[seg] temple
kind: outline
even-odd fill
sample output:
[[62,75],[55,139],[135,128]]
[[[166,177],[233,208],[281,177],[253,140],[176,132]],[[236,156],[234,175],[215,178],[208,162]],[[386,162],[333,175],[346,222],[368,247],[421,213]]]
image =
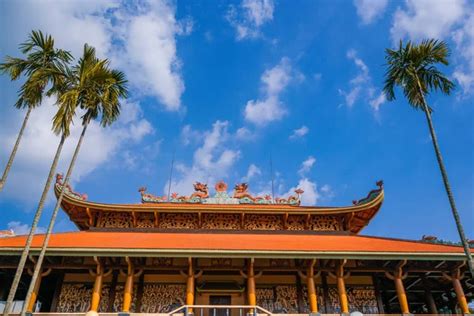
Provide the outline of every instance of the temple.
[[[141,313],[145,314],[215,316],[239,316],[249,314],[346,314],[357,311],[366,314],[383,314],[438,313],[469,314],[468,302],[473,300],[474,285],[467,271],[463,249],[460,245],[443,242],[432,236],[426,236],[420,241],[367,236],[360,233],[380,211],[384,197],[383,183],[379,181],[376,188],[360,199],[345,207],[324,207],[300,206],[300,200],[304,192],[298,189],[289,197],[255,196],[249,193],[247,183],[238,184],[232,190],[222,181],[217,183],[211,193],[207,184],[195,183],[193,195],[183,196],[174,193],[169,196],[157,196],[140,187],[141,204],[107,204],[88,201],[86,194],[75,193],[70,186],[63,185],[61,176],[57,176],[55,191],[57,196],[64,189],[62,208],[79,231],[52,234],[41,276],[35,286],[35,292],[28,304],[28,311],[72,315],[93,311],[110,315]],[[8,234],[0,240],[0,301],[6,298],[26,237]],[[35,235],[26,271],[32,272],[44,235]],[[15,310],[20,310],[31,275],[25,272],[15,300]]]

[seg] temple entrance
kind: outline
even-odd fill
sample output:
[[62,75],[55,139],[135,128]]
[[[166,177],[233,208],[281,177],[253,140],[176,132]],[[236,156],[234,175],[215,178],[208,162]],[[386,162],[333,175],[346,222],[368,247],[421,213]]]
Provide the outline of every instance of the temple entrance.
[[[210,305],[231,305],[231,296],[229,295],[212,295],[209,297],[209,301]],[[214,316],[230,316],[230,310],[225,308],[216,308],[212,310],[211,311],[211,315]]]

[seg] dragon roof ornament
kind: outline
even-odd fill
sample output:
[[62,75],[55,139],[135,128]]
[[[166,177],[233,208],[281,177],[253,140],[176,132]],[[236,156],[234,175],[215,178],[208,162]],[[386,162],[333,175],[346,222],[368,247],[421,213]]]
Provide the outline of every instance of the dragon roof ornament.
[[169,200],[167,196],[157,196],[146,192],[145,186],[139,189],[143,203],[189,203],[212,204],[268,204],[289,205],[298,206],[301,202],[301,194],[305,192],[300,189],[295,189],[295,195],[292,195],[286,198],[278,198],[272,199],[271,195],[259,196],[253,196],[248,191],[248,183],[240,183],[235,185],[232,196],[229,195],[227,191],[228,187],[226,183],[220,180],[215,186],[215,195],[211,197],[209,194],[209,190],[207,185],[199,182],[194,183],[194,192],[189,196],[182,196],[177,193],[172,193]]
[[65,192],[63,193],[73,198],[84,201],[88,199],[88,198],[87,194],[83,194],[73,191],[72,187],[68,184],[64,185],[63,180],[63,174],[58,173],[57,175],[56,173],[56,181],[55,186],[57,187],[58,191],[61,191],[64,187]]

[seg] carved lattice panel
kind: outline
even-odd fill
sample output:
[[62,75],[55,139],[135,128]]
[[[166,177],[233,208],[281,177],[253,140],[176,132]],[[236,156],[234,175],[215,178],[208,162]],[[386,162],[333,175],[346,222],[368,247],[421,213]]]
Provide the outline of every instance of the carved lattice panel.
[[245,216],[244,228],[248,230],[279,230],[283,229],[283,225],[281,216],[275,215],[267,215],[252,214]]
[[339,220],[338,217],[329,215],[321,215],[317,216],[313,216],[310,221],[309,225],[309,229],[315,231],[337,231],[341,230],[341,225]]
[[274,307],[275,297],[273,288],[257,288],[256,291],[256,297],[257,305],[269,311],[273,311]]
[[[66,284],[68,283],[62,285],[57,307],[56,310],[57,312],[66,313],[74,313],[87,312],[90,308],[91,301],[92,295],[92,284]],[[100,304],[99,305],[99,311],[104,312],[107,310],[109,293],[109,287],[105,285],[102,288]]]
[[202,229],[240,229],[240,216],[237,214],[203,214],[202,219]]
[[287,229],[290,230],[305,230],[306,220],[306,216],[304,215],[289,215],[286,222],[287,224]]
[[337,287],[329,287],[328,290],[328,298],[327,296],[326,301],[328,308],[329,309],[325,312],[327,313],[335,313],[340,314],[341,310]]
[[154,226],[154,214],[150,213],[139,213],[138,215],[137,213],[136,226],[138,228],[153,228]]
[[100,216],[99,222],[97,226],[97,227],[110,228],[128,228],[133,227],[133,220],[131,214],[124,212],[103,212]]
[[146,284],[144,287],[140,310],[141,313],[166,313],[180,306],[184,305],[185,297],[186,285],[170,284]]
[[198,215],[194,214],[166,213],[160,213],[159,228],[180,229],[198,229]]
[[364,287],[352,287],[347,289],[347,293],[350,311],[358,311],[364,314],[379,314],[376,296],[374,287],[366,286]]
[[258,305],[274,313],[294,314],[298,313],[298,298],[297,287],[292,285],[282,285],[278,286],[265,288],[257,288],[256,291],[257,301],[257,305]]

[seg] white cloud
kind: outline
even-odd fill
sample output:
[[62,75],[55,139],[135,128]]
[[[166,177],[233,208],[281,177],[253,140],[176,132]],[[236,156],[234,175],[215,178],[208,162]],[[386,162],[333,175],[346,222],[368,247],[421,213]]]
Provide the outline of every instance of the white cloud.
[[[28,224],[22,223],[18,221],[12,221],[7,224],[7,228],[8,230],[12,230],[15,234],[16,235],[25,235],[29,234],[30,230],[30,226]],[[35,233],[36,234],[44,234],[47,230],[43,227],[40,226],[36,228]]]
[[289,191],[284,195],[286,196],[295,195],[294,191],[299,188],[303,190],[304,192],[301,196],[301,204],[310,206],[311,205],[316,205],[320,197],[320,193],[318,191],[316,182],[311,181],[307,178],[301,178],[298,183],[297,186],[290,188]]
[[304,161],[303,161],[299,170],[298,173],[302,176],[311,170],[315,163],[316,163],[316,159],[312,156],[310,156]]
[[[60,139],[51,132],[51,119],[55,113],[56,109],[53,105],[52,99],[45,99],[43,106],[35,109],[32,113],[23,137],[9,177],[2,194],[6,197],[30,204],[36,202],[43,188],[46,177]],[[154,133],[151,125],[144,117],[140,107],[137,103],[129,102],[123,104],[123,112],[118,121],[106,129],[102,128],[96,121],[90,122],[73,174],[73,183],[88,174],[106,162],[112,161],[119,149],[141,141],[147,135]],[[63,148],[57,172],[65,172],[70,160],[83,127],[76,120],[76,124],[72,127],[70,136],[67,140]],[[0,147],[10,150],[13,146],[18,131],[17,126],[0,129]],[[6,161],[7,151],[2,151],[2,161]],[[11,112],[10,117],[17,119],[18,113]],[[27,196],[23,192],[28,192]]]
[[119,43],[112,53],[113,61],[125,69],[132,84],[144,94],[156,96],[163,104],[167,110],[174,111],[179,110],[181,105],[181,96],[184,91],[184,83],[180,74],[181,62],[177,56],[176,35],[185,35],[192,31],[192,21],[184,19],[182,23],[177,22],[175,18],[175,7],[164,1],[154,1],[143,6],[142,11],[129,12],[124,9],[115,12],[116,22],[119,26],[115,30],[114,37]]
[[382,94],[374,98],[374,93],[376,90],[372,82],[372,79],[369,73],[369,68],[362,59],[358,56],[356,50],[350,49],[346,55],[349,60],[352,60],[358,69],[356,76],[349,81],[349,90],[347,91],[343,89],[338,90],[339,94],[343,96],[345,101],[346,106],[351,107],[357,102],[359,98],[363,97],[365,101],[369,103],[374,111],[378,111],[381,105],[386,101],[385,97],[381,97]]
[[382,92],[381,92],[378,97],[375,98],[369,101],[370,106],[372,107],[374,111],[378,112],[381,105],[386,102],[386,98],[384,93]]
[[32,29],[39,29],[54,36],[57,46],[73,51],[74,56],[81,56],[84,43],[88,43],[96,48],[99,56],[111,58],[113,67],[118,67],[125,71],[131,85],[141,94],[157,97],[167,110],[174,111],[181,108],[181,96],[184,91],[184,84],[180,71],[182,63],[177,56],[176,36],[189,34],[192,30],[193,21],[188,17],[180,21],[175,20],[176,7],[165,0],[149,1],[145,0],[131,6],[117,0],[83,1],[79,0],[61,1],[48,0],[42,1],[25,0],[12,2],[6,9],[10,10],[1,17],[16,31],[1,39],[2,47],[11,49],[12,54],[17,54],[17,44],[23,41]]
[[262,87],[264,98],[257,100],[249,100],[245,107],[245,119],[248,121],[261,126],[265,125],[273,121],[280,120],[287,112],[280,99],[280,95],[288,85],[293,78],[292,75],[292,68],[289,59],[285,57],[281,59],[280,63],[274,67],[265,71],[261,77]]
[[231,5],[227,11],[226,18],[231,25],[235,28],[237,40],[252,39],[259,37],[261,34],[261,27],[266,23],[272,20],[273,18],[274,5],[273,0],[243,0],[239,7]]
[[261,169],[256,166],[255,164],[251,164],[248,169],[247,172],[246,177],[245,175],[242,179],[242,181],[247,182],[249,181],[256,176],[262,174]]
[[425,38],[442,38],[448,35],[453,24],[459,21],[463,14],[465,2],[464,0],[405,0],[406,10],[399,7],[396,11],[393,18],[393,24],[390,31],[392,39],[395,44],[402,38],[408,37],[414,40],[419,40]]
[[462,88],[465,94],[470,94],[474,92],[474,9],[470,9],[468,14],[461,27],[452,33],[453,40],[455,41],[458,54],[465,60],[465,64],[458,64],[453,74],[454,77]]
[[304,125],[299,128],[294,130],[293,130],[292,134],[289,137],[289,139],[298,139],[303,137],[309,132],[309,128],[306,126]]
[[244,141],[248,141],[253,139],[254,135],[247,127],[242,127],[236,130],[236,139]]
[[[192,165],[188,166],[182,163],[177,163],[176,170],[180,172],[180,176],[177,180],[173,180],[171,187],[173,192],[177,192],[181,194],[190,194],[193,190],[193,183],[197,181],[211,184],[220,180],[227,178],[231,169],[240,156],[240,151],[228,148],[228,143],[232,136],[228,133],[228,127],[229,123],[226,121],[216,121],[213,125],[211,130],[202,132],[202,142],[198,148],[194,151]],[[168,191],[168,182],[165,186],[164,192]]]
[[356,8],[358,16],[362,19],[362,24],[368,24],[372,23],[375,19],[379,17],[383,14],[388,3],[388,0],[354,0],[354,4]]

